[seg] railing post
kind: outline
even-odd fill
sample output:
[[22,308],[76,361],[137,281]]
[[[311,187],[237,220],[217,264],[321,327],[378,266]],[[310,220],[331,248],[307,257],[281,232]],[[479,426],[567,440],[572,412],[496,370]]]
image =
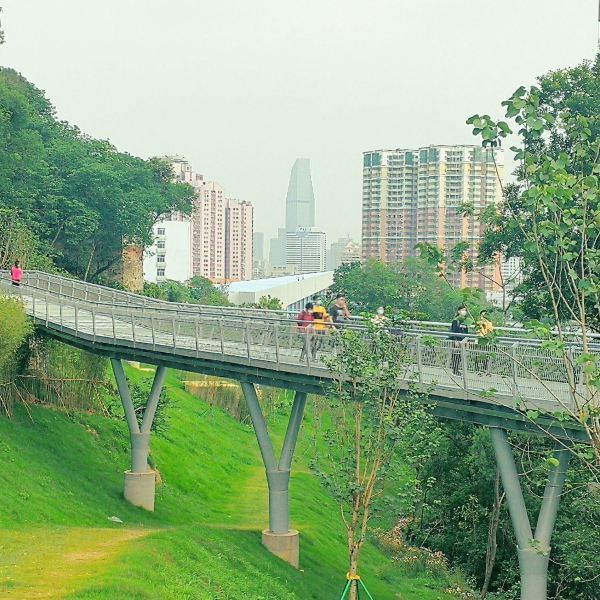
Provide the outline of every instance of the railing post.
[[416,339],[416,355],[418,375],[418,381],[421,385],[423,382],[423,378],[422,355],[422,349],[421,336],[417,334]]
[[155,318],[153,314],[151,317],[151,329],[152,339],[153,351],[155,348]]
[[75,331],[78,332],[78,312],[77,305],[78,304],[74,303],[74,317],[75,327]]
[[251,356],[250,331],[249,326],[249,321],[245,319],[245,332],[247,351],[247,356],[249,360]]
[[467,338],[466,338],[460,342],[460,350],[462,366],[462,370],[463,384],[465,390],[468,390],[468,378],[467,367],[468,363],[467,348],[467,343],[469,343]]
[[275,322],[274,325],[274,338],[275,350],[276,362],[279,366],[280,360],[279,341],[278,330],[279,332],[279,327],[277,322]]
[[174,350],[176,346],[176,340],[177,336],[176,331],[176,320],[174,317],[172,320],[172,330],[173,346]]
[[135,326],[135,322],[133,310],[130,314],[131,318],[132,332],[132,336],[134,347],[136,342]]
[[95,343],[96,339],[96,333],[95,314],[95,309],[92,305],[91,312],[92,320],[92,324],[93,340]]
[[224,355],[224,338],[223,321],[220,317],[219,322],[220,340],[221,354]]
[[195,319],[195,344],[196,356],[200,355],[199,354],[199,324],[198,319]]
[[516,398],[519,394],[518,377],[518,368],[517,363],[518,357],[517,352],[519,344],[520,343],[516,342],[511,346],[511,366],[513,382],[513,393]]

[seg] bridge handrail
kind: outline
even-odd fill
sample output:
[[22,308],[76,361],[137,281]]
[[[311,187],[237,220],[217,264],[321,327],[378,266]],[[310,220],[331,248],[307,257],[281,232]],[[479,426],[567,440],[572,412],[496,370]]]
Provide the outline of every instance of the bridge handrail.
[[[283,321],[294,321],[295,315],[282,310],[206,305],[186,303],[177,303],[136,294],[55,274],[32,270],[25,273],[26,284],[41,290],[46,289],[52,293],[100,304],[104,302],[112,306],[119,306],[121,302],[116,302],[117,297],[125,300],[124,306],[131,306],[197,314],[209,314],[221,316],[242,316],[260,319],[279,319]],[[447,335],[451,324],[445,322],[406,320],[399,325],[405,332],[419,332],[434,335]],[[532,339],[524,336],[530,335],[532,331],[525,328],[498,326],[496,330],[502,337],[525,342]],[[365,321],[360,317],[352,317],[344,326],[361,326]],[[566,336],[575,339],[569,345],[577,346],[581,332],[563,332]],[[595,350],[596,343],[600,344],[600,334],[586,333]],[[59,282],[59,291],[50,291],[50,285],[51,278]],[[73,291],[70,295],[61,290],[61,283],[66,284]],[[89,291],[94,289],[97,300],[87,298]],[[8,271],[0,271],[0,278],[9,278]],[[84,297],[75,296],[75,288],[83,291]],[[40,280],[45,280],[49,283],[47,288],[40,286]],[[468,334],[468,338],[476,338],[477,334]],[[111,297],[101,301],[103,295]],[[35,279],[35,286],[29,281]]]
[[[153,316],[157,318],[163,318],[165,313],[171,313],[179,317],[183,316],[216,318],[225,322],[243,323],[249,320],[264,324],[271,324],[276,323],[297,325],[295,319],[288,314],[282,316],[278,314],[273,315],[268,311],[258,310],[253,312],[240,314],[234,309],[224,313],[219,311],[213,312],[212,308],[221,308],[204,305],[197,305],[202,311],[195,311],[179,310],[180,304],[165,302],[167,306],[159,305],[135,305],[116,302],[104,302],[76,297],[63,292],[49,291],[42,287],[33,286],[29,284],[22,284],[21,291],[34,290],[46,297],[58,297],[63,298],[62,304],[90,309],[90,306],[104,307],[116,316],[140,316],[136,311],[142,311],[141,316]],[[424,338],[449,339],[453,335],[446,329],[424,329],[419,327],[423,322],[408,321],[385,328],[397,335],[412,335]],[[544,342],[536,338],[512,337],[499,336],[489,344],[506,343],[518,343],[529,346],[541,346]],[[328,330],[336,329],[350,329],[358,331],[368,329],[363,321],[356,321],[334,326],[328,326]],[[480,336],[475,333],[461,335],[466,341],[477,342]],[[591,343],[590,350],[594,352],[600,352],[600,344]],[[566,343],[567,347],[578,348],[578,343]],[[411,326],[416,323],[417,327]]]

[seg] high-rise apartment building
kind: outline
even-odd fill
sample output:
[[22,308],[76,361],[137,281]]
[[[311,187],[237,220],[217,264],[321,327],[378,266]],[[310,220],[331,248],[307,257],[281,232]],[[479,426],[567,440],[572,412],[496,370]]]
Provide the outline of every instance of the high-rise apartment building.
[[226,281],[240,281],[252,279],[253,257],[253,207],[251,202],[228,199],[225,208],[225,232],[226,238],[225,267]]
[[191,215],[192,225],[192,269],[193,275],[199,275],[207,278],[215,282],[224,282],[226,278],[225,263],[226,259],[225,245],[226,241],[225,228],[225,213],[226,201],[223,188],[216,182],[210,181],[198,188]]
[[332,243],[327,253],[327,257],[326,266],[327,270],[334,270],[343,264],[349,264],[361,261],[361,246],[349,237],[348,237],[338,239],[338,241]]
[[[388,263],[400,261],[417,254],[415,247],[417,243],[431,243],[449,252],[460,242],[465,241],[470,245],[465,258],[476,261],[477,245],[483,234],[483,226],[479,217],[486,207],[501,200],[502,192],[498,175],[503,176],[504,166],[502,150],[465,145],[461,146],[433,146],[417,149],[376,150],[363,153],[362,259],[377,259]],[[493,281],[497,272],[491,267],[482,274],[475,272],[452,276],[456,285],[477,287],[490,291],[495,288]],[[472,214],[464,214],[460,207],[465,204],[473,206]]]
[[325,271],[326,263],[326,236],[324,232],[315,231],[311,229],[298,228],[295,232],[286,232],[286,264],[288,268],[293,269],[300,274],[321,272]]
[[180,158],[169,158],[176,181],[193,185],[196,195],[190,216],[177,213],[164,216],[154,229],[155,244],[147,250],[144,262],[144,275],[146,280],[159,282],[168,279],[184,281],[196,275],[205,277],[216,283],[252,279],[253,206],[248,202],[227,198],[222,187],[217,182],[206,182],[202,175],[194,172],[188,162]]
[[191,217],[192,221],[192,275],[200,275],[218,283],[251,279],[252,273],[253,208],[250,203],[226,198],[222,187],[217,182],[206,182],[198,189]]

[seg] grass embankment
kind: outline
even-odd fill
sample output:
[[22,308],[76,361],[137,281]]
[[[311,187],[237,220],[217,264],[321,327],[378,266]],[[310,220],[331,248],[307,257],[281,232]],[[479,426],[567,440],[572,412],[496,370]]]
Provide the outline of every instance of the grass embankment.
[[[17,407],[13,419],[0,418],[0,598],[23,599],[50,598],[127,600],[131,599],[338,600],[345,579],[345,535],[336,506],[306,466],[308,441],[301,439],[299,456],[295,463],[291,487],[292,525],[301,531],[301,570],[297,571],[268,553],[260,544],[260,531],[267,523],[266,480],[252,429],[186,393],[176,373],[170,373],[167,382],[169,396],[173,399],[167,436],[152,438],[152,456],[164,482],[158,489],[155,514],[132,507],[122,499],[122,472],[128,465],[129,450],[128,435],[124,422],[92,414],[71,415],[41,407],[29,407],[31,418],[22,407]],[[451,598],[441,590],[443,584],[424,575],[408,576],[392,565],[388,558],[373,546],[366,546],[362,573],[375,599],[434,600]],[[277,438],[283,437],[284,418],[276,418],[271,425]],[[128,369],[132,381],[152,375]],[[111,523],[110,516],[118,516],[124,524]]]

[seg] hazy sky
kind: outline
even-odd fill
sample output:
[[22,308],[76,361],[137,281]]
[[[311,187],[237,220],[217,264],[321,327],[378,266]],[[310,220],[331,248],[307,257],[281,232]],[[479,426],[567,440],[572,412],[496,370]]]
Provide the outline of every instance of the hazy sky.
[[59,115],[95,137],[110,139],[118,148],[145,157],[175,153],[188,159],[196,170],[221,183],[230,196],[249,200],[255,205],[255,229],[271,237],[284,222],[285,197],[290,169],[296,157],[310,157],[316,198],[317,225],[326,231],[330,241],[347,233],[360,238],[362,150],[474,142],[464,120],[476,111],[500,116],[500,101],[547,70],[572,65],[594,56],[597,40],[597,0],[0,0],[7,44],[0,48],[1,64],[15,68],[42,89],[56,106]]

